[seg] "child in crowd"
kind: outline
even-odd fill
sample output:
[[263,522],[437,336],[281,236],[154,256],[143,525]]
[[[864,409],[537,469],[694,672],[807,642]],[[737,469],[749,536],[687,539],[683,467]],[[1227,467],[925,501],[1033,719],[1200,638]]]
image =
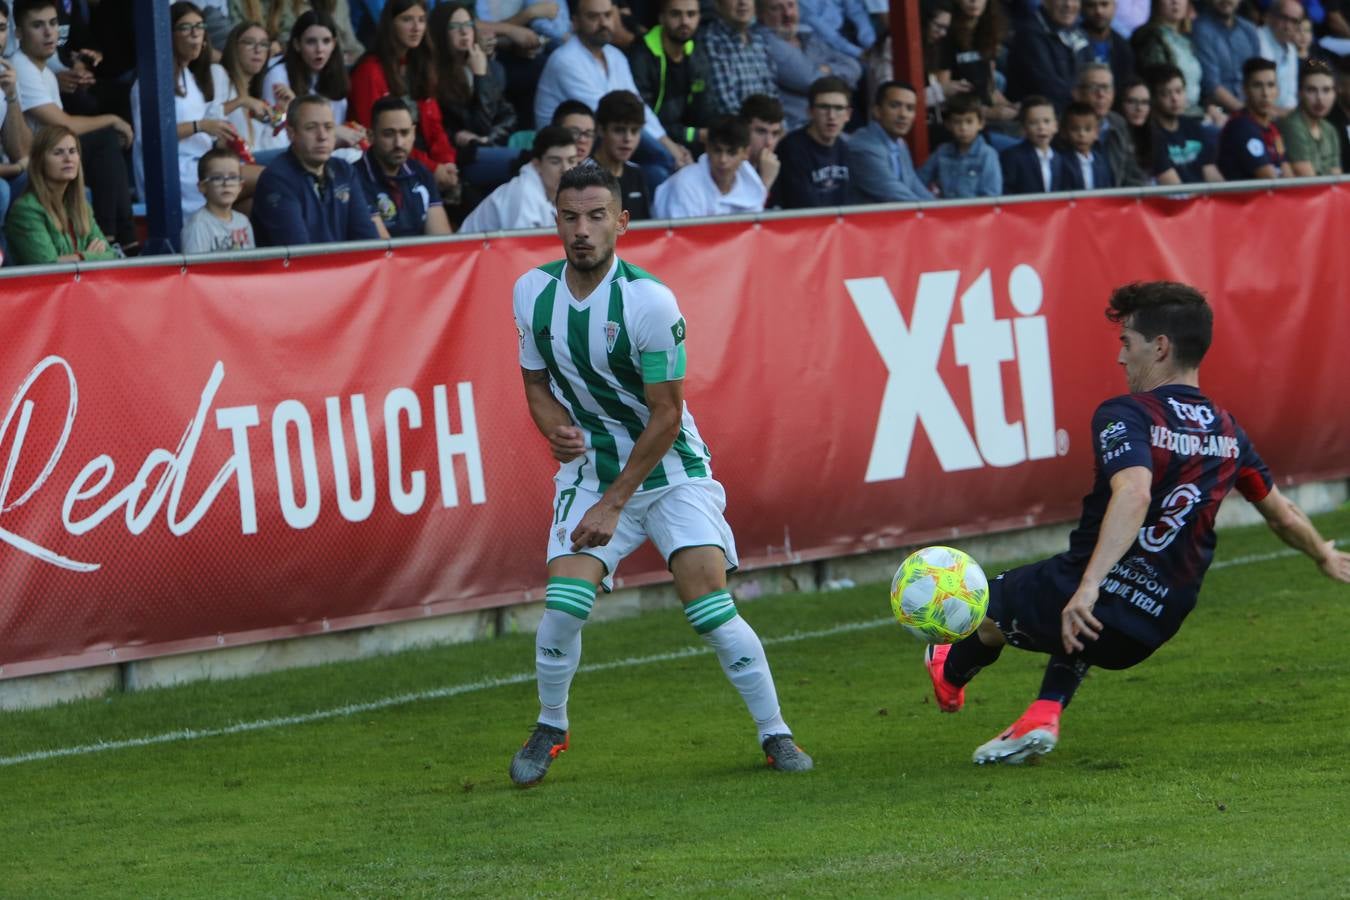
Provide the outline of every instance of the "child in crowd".
[[1090,190],[1114,187],[1114,174],[1100,141],[1101,120],[1091,105],[1075,102],[1067,107],[1064,118],[1066,142],[1069,148],[1071,173],[1074,189]]
[[1074,185],[1072,169],[1065,155],[1054,150],[1051,144],[1058,133],[1058,121],[1054,105],[1043,96],[1031,95],[1022,100],[1020,119],[1027,138],[1000,153],[1004,193],[1008,195],[1068,190]]
[[243,181],[240,159],[234,152],[224,149],[211,149],[198,160],[198,189],[205,199],[205,206],[188,218],[182,233],[183,254],[198,254],[247,249],[256,247],[253,230],[249,219],[234,209],[233,205],[240,195]]
[[657,218],[667,219],[709,216],[763,211],[768,191],[749,160],[751,137],[749,123],[738,116],[721,116],[710,122],[707,131],[707,151],[692,165],[683,167],[658,187],[655,194],[654,209]]
[[981,135],[984,125],[984,114],[979,97],[973,93],[956,94],[948,103],[945,124],[954,140],[939,146],[918,171],[919,178],[935,196],[951,199],[996,196],[1003,194],[1003,181],[998,155]]

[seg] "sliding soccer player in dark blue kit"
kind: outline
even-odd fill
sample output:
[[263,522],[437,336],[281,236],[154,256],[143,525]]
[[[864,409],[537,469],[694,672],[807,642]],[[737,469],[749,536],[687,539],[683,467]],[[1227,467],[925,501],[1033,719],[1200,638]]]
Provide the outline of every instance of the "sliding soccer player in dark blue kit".
[[1188,286],[1167,281],[1129,285],[1114,292],[1106,317],[1121,326],[1119,358],[1131,393],[1102,402],[1092,418],[1095,479],[1066,553],[1003,573],[991,583],[988,615],[975,634],[953,645],[929,646],[925,658],[940,710],[954,713],[964,705],[964,685],[998,658],[1005,644],[1051,655],[1038,698],[1012,726],[974,751],[974,763],[1016,763],[1051,752],[1059,739],[1059,718],[1091,666],[1121,670],[1140,663],[1175,634],[1196,601],[1216,544],[1214,523],[1221,500],[1235,486],[1285,543],[1309,556],[1329,578],[1350,583],[1350,557],[1321,536],[1303,511],[1274,487],[1270,474],[1234,417],[1200,392],[1198,367],[1211,342],[1213,313],[1202,294]]

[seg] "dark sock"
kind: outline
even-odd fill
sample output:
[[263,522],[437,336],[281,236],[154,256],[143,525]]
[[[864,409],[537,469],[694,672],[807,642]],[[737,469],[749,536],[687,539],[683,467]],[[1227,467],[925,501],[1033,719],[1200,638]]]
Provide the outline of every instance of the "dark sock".
[[1045,672],[1039,694],[1038,699],[1056,701],[1066,708],[1091,666],[1079,657],[1073,656],[1056,655],[1051,657]]
[[989,647],[984,644],[976,633],[952,645],[943,668],[944,678],[952,685],[960,687],[968,683],[984,668],[997,660],[1003,649],[1002,645],[995,647]]

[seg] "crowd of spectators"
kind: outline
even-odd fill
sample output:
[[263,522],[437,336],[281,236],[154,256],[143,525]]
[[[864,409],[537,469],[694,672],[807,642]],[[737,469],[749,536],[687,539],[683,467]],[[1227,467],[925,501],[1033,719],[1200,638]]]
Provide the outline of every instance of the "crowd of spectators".
[[[689,218],[757,211],[1342,173],[1350,157],[1350,56],[1350,24],[1339,0],[1112,0],[920,0],[924,82],[894,81],[887,4],[874,0],[616,0],[340,0],[181,0],[170,7],[177,161],[186,252],[550,226],[556,185],[566,169],[589,157],[618,177],[631,218]],[[132,204],[146,196],[139,126],[149,99],[137,82],[131,0],[13,0],[0,0],[0,203],[7,264],[114,258],[139,252]],[[928,146],[911,143],[920,108],[926,116]]]

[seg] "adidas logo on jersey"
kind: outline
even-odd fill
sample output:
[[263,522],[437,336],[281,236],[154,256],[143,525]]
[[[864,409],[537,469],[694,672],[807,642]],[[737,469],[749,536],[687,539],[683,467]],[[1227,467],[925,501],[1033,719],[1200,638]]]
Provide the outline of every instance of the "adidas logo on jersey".
[[552,341],[552,336],[551,331],[548,325],[546,325],[538,331],[536,336],[540,339]]

